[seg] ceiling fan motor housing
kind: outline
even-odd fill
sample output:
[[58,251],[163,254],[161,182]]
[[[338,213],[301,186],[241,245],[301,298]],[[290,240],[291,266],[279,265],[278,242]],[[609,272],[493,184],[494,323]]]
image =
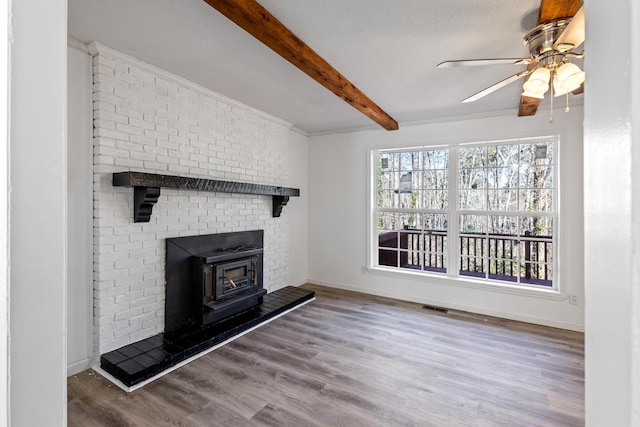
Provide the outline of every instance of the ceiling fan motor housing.
[[558,37],[569,23],[572,19],[561,19],[538,25],[525,35],[523,39],[523,42],[528,48],[532,57],[536,58],[541,55],[553,50],[553,46]]

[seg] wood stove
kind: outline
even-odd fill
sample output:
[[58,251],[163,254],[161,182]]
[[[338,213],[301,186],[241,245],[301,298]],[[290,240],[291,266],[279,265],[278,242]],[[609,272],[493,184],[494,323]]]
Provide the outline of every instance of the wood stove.
[[166,278],[165,331],[171,331],[184,326],[200,327],[226,318],[249,309],[261,303],[266,291],[263,287],[263,230],[229,233],[166,239]]
[[235,248],[226,248],[207,254],[200,254],[192,257],[192,277],[196,282],[197,292],[202,298],[202,324],[208,324],[224,317],[231,309],[235,312],[251,307],[261,302],[261,297],[266,293],[262,285],[262,271],[263,249],[251,246],[242,246]]

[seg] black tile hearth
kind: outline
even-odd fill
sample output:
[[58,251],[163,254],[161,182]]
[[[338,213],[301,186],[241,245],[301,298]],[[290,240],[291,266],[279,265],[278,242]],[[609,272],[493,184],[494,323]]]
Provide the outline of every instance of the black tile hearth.
[[153,377],[195,355],[265,322],[282,313],[314,298],[315,293],[309,290],[293,287],[286,287],[263,296],[263,304],[220,321],[200,328],[194,329],[185,328],[171,332],[159,334],[102,355],[100,359],[100,366],[105,371],[127,386],[131,387]]

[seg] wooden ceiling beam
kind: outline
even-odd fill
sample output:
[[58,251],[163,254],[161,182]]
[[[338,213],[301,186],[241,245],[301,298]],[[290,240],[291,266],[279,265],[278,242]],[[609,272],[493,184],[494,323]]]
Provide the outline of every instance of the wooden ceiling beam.
[[267,10],[254,0],[203,0],[208,4],[312,78],[384,128],[388,130],[398,130],[398,123],[362,92],[286,27]]
[[582,0],[541,0],[541,4],[537,23],[538,25],[559,19],[563,19],[572,18],[577,12],[581,4]]
[[538,107],[541,103],[541,99],[522,95],[520,101],[519,109],[518,114],[519,117],[532,116],[536,114]]

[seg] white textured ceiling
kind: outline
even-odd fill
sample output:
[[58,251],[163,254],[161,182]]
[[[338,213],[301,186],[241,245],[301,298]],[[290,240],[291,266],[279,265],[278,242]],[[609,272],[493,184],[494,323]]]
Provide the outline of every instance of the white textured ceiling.
[[[540,0],[259,0],[262,5],[396,120],[400,123],[507,110],[517,111],[521,86],[517,82],[474,103],[461,104],[460,100],[520,70],[523,66],[499,65],[468,68],[435,69],[436,64],[445,60],[492,57],[519,57],[529,55],[521,37],[535,24]],[[296,128],[309,134],[378,126],[273,52],[201,0],[69,0],[68,35],[84,43],[96,41],[253,107],[293,123]],[[581,103],[581,95],[572,101]]]

